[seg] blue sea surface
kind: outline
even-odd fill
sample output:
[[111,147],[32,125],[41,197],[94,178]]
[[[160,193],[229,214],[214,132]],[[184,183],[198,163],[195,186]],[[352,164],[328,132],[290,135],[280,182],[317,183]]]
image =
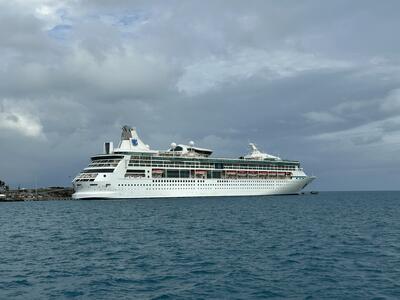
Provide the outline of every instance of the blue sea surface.
[[296,299],[389,299],[400,298],[400,192],[322,192],[317,195],[170,199],[93,201],[56,201],[0,203],[0,299],[258,299],[273,298]]

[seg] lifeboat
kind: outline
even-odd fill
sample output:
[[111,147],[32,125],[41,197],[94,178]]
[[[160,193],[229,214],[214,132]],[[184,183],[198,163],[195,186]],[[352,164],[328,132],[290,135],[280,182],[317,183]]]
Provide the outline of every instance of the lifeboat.
[[240,176],[246,176],[247,175],[247,171],[238,171],[237,175],[238,174]]
[[225,171],[225,174],[228,175],[236,175],[237,173],[237,171]]
[[205,170],[195,170],[195,174],[197,174],[202,175],[207,174],[207,171]]
[[164,172],[164,170],[160,169],[153,169],[152,172],[154,174],[163,174]]
[[248,174],[250,176],[257,176],[258,174],[258,172],[256,171],[249,171]]

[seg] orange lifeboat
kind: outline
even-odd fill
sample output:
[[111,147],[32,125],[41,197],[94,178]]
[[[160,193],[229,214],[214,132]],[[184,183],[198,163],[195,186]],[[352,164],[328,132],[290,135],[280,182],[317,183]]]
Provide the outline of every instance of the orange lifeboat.
[[228,175],[236,175],[237,173],[237,171],[225,171],[225,174]]
[[195,174],[197,174],[202,175],[207,174],[207,171],[205,170],[195,170]]

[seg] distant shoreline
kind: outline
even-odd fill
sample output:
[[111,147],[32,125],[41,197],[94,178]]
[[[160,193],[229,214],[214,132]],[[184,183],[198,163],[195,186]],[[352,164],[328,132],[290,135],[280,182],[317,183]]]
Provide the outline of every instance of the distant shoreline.
[[4,196],[0,198],[0,202],[6,202],[29,201],[37,201],[60,200],[72,200],[73,189],[70,187],[48,187],[50,188],[27,189],[10,190],[3,192]]

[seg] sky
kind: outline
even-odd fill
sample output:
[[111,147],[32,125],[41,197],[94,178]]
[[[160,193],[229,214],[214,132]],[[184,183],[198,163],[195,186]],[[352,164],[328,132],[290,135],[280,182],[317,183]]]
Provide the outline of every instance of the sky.
[[248,142],[254,142],[265,152],[288,159],[299,160],[307,174],[318,176],[310,188],[316,190],[398,190],[400,156],[400,41],[397,32],[400,27],[400,1],[340,0],[331,1],[309,0],[198,1],[58,0],[0,0],[0,179],[14,187],[51,186],[68,186],[75,175],[89,163],[89,156],[102,152],[104,141],[113,141],[118,144],[122,125],[135,126],[144,142],[154,149],[167,149],[172,142],[183,143],[193,140],[197,146],[214,149],[214,156],[239,157],[248,152]]

